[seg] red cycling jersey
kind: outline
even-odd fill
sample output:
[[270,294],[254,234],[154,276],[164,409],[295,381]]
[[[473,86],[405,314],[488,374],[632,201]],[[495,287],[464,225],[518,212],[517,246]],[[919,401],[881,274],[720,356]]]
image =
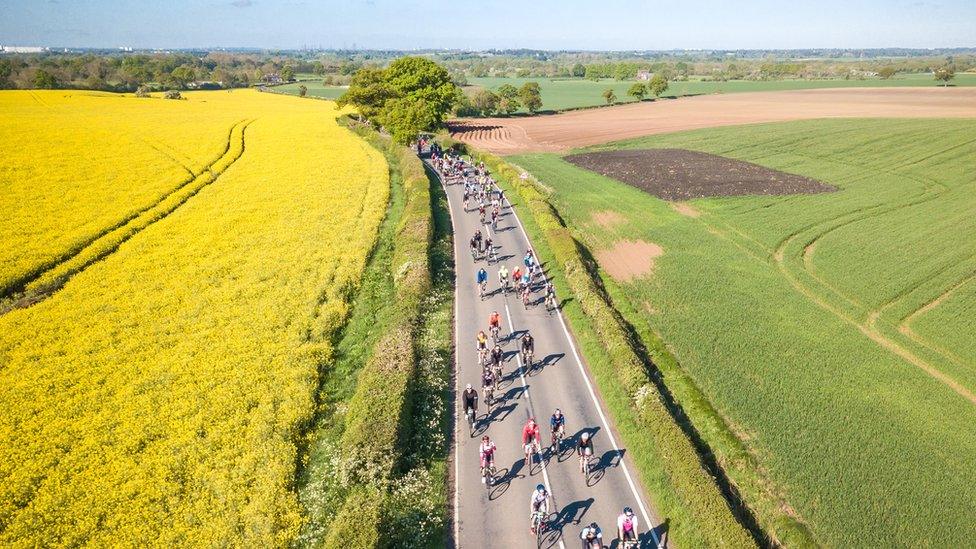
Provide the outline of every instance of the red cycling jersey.
[[495,312],[490,315],[489,320],[489,325],[493,327],[498,326],[499,326],[500,322],[500,317],[499,313]]
[[540,430],[538,424],[532,423],[531,424],[527,424],[523,427],[522,436],[522,441],[523,445],[532,442],[538,443],[540,439]]

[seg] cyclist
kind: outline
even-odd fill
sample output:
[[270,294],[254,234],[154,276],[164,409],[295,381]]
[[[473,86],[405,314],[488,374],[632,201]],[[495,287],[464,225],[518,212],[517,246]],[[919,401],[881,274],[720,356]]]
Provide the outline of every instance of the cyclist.
[[488,279],[488,274],[486,270],[482,267],[477,273],[477,284],[479,285],[482,298],[484,296]]
[[500,315],[497,311],[493,311],[489,317],[489,328],[494,330],[500,329]]
[[481,467],[483,472],[482,483],[486,482],[486,474],[488,469],[494,465],[494,455],[496,448],[495,444],[488,435],[484,435],[481,443],[479,449]]
[[480,330],[476,336],[477,344],[477,349],[479,353],[482,363],[484,363],[484,358],[488,351],[487,346],[488,337],[483,330]]
[[512,269],[512,280],[516,285],[520,289],[519,285],[521,284],[522,276],[521,266],[517,265]]
[[473,236],[469,242],[470,251],[473,258],[477,258],[477,252],[478,242]]
[[633,511],[630,507],[625,507],[622,514],[618,517],[617,522],[618,538],[623,545],[629,542],[637,542],[638,538],[637,534],[638,520]]
[[536,513],[542,513],[546,516],[548,516],[549,510],[549,504],[550,496],[544,484],[538,484],[535,490],[530,497],[530,531],[535,535],[535,522],[534,520]]
[[531,281],[531,277],[530,270],[532,269],[526,269],[526,270],[522,275],[522,283],[527,289],[529,286]]
[[507,292],[509,283],[509,271],[503,264],[498,271],[498,275],[501,288],[503,292]]
[[493,399],[493,393],[496,383],[494,374],[491,368],[483,368],[481,384],[485,402],[489,414],[491,411],[491,406]]
[[534,338],[528,331],[523,337],[521,343],[521,350],[522,356],[527,368],[531,367],[532,356],[534,353]]
[[556,408],[550,418],[550,427],[552,435],[552,439],[554,450],[559,450],[555,446],[557,439],[557,434],[560,438],[564,436],[565,430],[566,419],[559,408]]
[[479,249],[483,240],[483,236],[480,229],[477,229],[475,233],[474,238]]
[[580,436],[576,449],[579,457],[580,468],[581,472],[585,472],[584,465],[586,461],[593,455],[594,449],[593,440],[588,432],[583,432]]
[[531,299],[531,289],[528,283],[522,283],[522,293],[521,297],[522,297],[523,304],[526,310],[528,309]]
[[471,384],[467,384],[465,389],[461,395],[465,416],[468,417],[470,412],[470,422],[473,424],[474,419],[477,415],[478,395],[477,391],[473,389]]
[[493,243],[490,235],[485,237],[485,249],[489,263],[493,261],[494,252]]
[[527,268],[532,266],[535,262],[533,251],[530,248],[526,253],[523,259],[524,264]]
[[494,367],[500,367],[504,359],[504,352],[500,345],[496,344],[491,351],[491,355],[490,356],[491,362]]
[[591,524],[583,529],[580,534],[580,538],[582,541],[582,549],[602,549],[602,532],[597,523],[593,522]]
[[540,441],[540,430],[533,417],[529,417],[522,431],[522,442],[525,454],[525,464],[529,466],[532,452],[538,447]]

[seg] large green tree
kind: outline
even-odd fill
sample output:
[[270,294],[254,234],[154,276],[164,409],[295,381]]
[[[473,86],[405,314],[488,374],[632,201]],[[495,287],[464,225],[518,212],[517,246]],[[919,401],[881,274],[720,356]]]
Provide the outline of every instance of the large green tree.
[[499,110],[507,114],[511,114],[517,111],[521,106],[519,99],[519,89],[508,83],[502,85],[497,89],[497,93],[500,98],[499,103]]
[[536,112],[542,107],[541,88],[537,82],[527,82],[518,90],[518,98],[521,103],[529,112],[534,114]]
[[603,97],[608,105],[611,105],[615,103],[617,99],[617,96],[612,88],[607,88],[602,94]]
[[471,105],[483,116],[489,116],[495,113],[498,109],[500,98],[496,93],[486,89],[481,89],[474,93],[470,100]]
[[955,71],[953,66],[947,64],[943,66],[936,69],[934,73],[935,80],[942,81],[944,87],[948,85],[949,81],[953,79],[955,75]]

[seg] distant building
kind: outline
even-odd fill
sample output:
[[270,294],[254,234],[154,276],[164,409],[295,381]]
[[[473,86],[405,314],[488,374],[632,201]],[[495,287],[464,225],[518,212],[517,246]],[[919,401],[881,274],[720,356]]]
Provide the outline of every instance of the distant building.
[[636,79],[640,81],[648,81],[650,80],[652,75],[650,71],[644,70],[639,70],[636,75]]
[[279,73],[275,72],[273,73],[266,74],[262,77],[262,81],[268,84],[280,84],[284,82],[282,78]]
[[48,51],[48,48],[44,47],[28,46],[8,46],[0,45],[0,52],[5,53],[42,53]]

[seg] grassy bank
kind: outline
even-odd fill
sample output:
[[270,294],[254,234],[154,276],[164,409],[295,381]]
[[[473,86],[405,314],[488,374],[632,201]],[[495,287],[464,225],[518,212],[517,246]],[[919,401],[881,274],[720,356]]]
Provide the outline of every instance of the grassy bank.
[[390,164],[394,196],[363,287],[338,350],[337,365],[323,387],[319,421],[300,490],[308,519],[298,543],[304,546],[349,547],[433,547],[443,543],[446,503],[445,491],[446,418],[449,378],[450,293],[443,290],[443,274],[432,280],[431,273],[449,269],[449,256],[445,260],[443,239],[449,238],[432,215],[431,185],[419,160],[407,149],[396,146],[367,129],[356,129],[368,142],[385,153]]

